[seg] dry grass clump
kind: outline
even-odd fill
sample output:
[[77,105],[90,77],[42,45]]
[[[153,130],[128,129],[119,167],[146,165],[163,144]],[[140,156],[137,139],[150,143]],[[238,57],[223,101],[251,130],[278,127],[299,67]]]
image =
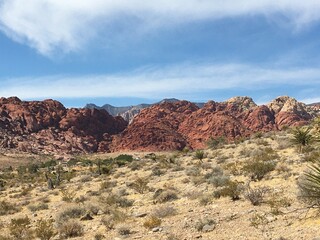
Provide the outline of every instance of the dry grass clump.
[[156,203],[162,203],[175,200],[178,199],[178,196],[175,189],[171,188],[163,190],[164,189],[158,189],[155,193],[153,197]]
[[46,203],[40,203],[38,204],[33,204],[28,206],[28,209],[32,212],[40,211],[41,210],[45,210],[49,208],[48,204]]
[[108,208],[110,206],[122,207],[123,208],[130,207],[133,205],[134,201],[132,200],[130,200],[122,196],[116,194],[112,194],[112,193],[105,196],[101,196],[99,199],[99,202],[103,204],[104,206]]
[[162,222],[161,219],[158,218],[154,216],[150,216],[143,224],[144,227],[148,229],[152,229],[161,225]]
[[164,218],[166,217],[175,215],[177,212],[176,208],[172,207],[174,206],[166,205],[162,205],[164,206],[160,206],[153,210],[152,215],[158,218]]
[[65,189],[61,189],[62,200],[66,202],[72,202],[74,199],[76,195],[76,192],[71,190]]
[[220,167],[214,167],[211,172],[205,175],[205,179],[206,179],[208,183],[212,184],[216,187],[219,187],[224,186],[230,181],[230,177],[226,175],[224,175],[223,169]]
[[198,220],[195,224],[195,227],[197,231],[203,231],[204,227],[207,226],[214,226],[216,223],[216,221],[212,219],[206,218]]
[[123,212],[119,210],[113,208],[109,208],[105,213],[109,215],[108,216],[104,216],[101,220],[102,224],[108,228],[106,229],[114,229],[114,226],[119,223],[121,222],[125,222],[128,218],[128,216]]
[[129,227],[125,225],[122,225],[118,227],[117,230],[118,234],[122,236],[130,235],[131,233],[131,231]]
[[17,205],[4,200],[2,201],[0,201],[0,216],[12,214],[19,212],[21,210]]
[[70,206],[66,206],[61,212],[59,212],[56,218],[56,221],[59,226],[70,219],[75,219],[79,218],[85,214],[86,213],[85,209],[81,206],[77,205],[68,205]]

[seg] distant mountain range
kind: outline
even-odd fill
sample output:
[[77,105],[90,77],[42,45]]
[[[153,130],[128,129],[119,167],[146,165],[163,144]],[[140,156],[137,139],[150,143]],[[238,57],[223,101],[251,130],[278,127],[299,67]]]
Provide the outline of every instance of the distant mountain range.
[[[104,109],[91,105],[91,109],[87,108],[66,108],[59,102],[54,100],[34,101],[23,101],[16,97],[0,98],[0,153],[9,150],[13,151],[52,154],[95,152],[151,151],[163,151],[180,150],[186,147],[192,149],[202,149],[210,139],[223,137],[227,142],[246,138],[258,132],[277,131],[287,127],[300,126],[310,123],[315,117],[320,116],[319,105],[307,106],[307,105],[287,96],[277,98],[265,105],[258,105],[249,97],[235,97],[223,102],[208,101],[205,105],[174,99],[165,99],[157,104],[145,104],[126,108],[128,118],[140,112],[129,125],[121,116],[112,116]],[[109,111],[114,110],[113,114],[119,114],[112,105]]]
[[[143,104],[128,106],[116,107],[109,104],[106,104],[102,106],[98,106],[92,103],[87,104],[84,108],[93,109],[99,109],[99,110],[103,109],[107,111],[110,115],[115,116],[120,116],[128,122],[130,123],[133,119],[135,116],[139,114],[141,110],[152,106],[155,105],[163,103],[172,103],[179,102],[180,100],[173,98],[167,98],[153,104]],[[200,108],[202,108],[203,107],[205,103],[193,103]]]

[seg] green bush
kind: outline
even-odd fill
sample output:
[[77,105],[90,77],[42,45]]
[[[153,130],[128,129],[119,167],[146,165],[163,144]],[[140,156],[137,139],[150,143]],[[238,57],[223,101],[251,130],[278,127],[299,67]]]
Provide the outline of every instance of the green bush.
[[298,127],[292,130],[293,139],[292,137],[292,142],[298,145],[299,149],[299,152],[302,152],[305,147],[311,144],[314,139],[313,135],[311,133],[311,129],[310,127],[306,128],[300,127]]
[[249,175],[251,179],[255,181],[259,181],[268,173],[274,170],[276,166],[276,162],[272,161],[252,160],[247,162],[246,162],[243,167],[243,170]]

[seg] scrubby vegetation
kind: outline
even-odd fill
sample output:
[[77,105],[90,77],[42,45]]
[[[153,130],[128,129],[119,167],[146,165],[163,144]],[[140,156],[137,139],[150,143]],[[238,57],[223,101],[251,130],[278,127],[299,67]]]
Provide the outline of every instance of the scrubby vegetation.
[[[297,128],[275,133],[258,133],[253,137],[232,143],[228,143],[222,138],[210,139],[207,149],[195,151],[185,149],[179,152],[167,153],[140,153],[115,155],[109,154],[73,156],[66,160],[57,160],[47,157],[45,161],[32,161],[24,165],[4,169],[0,174],[0,227],[5,230],[0,234],[0,239],[39,239],[43,240],[77,238],[82,239],[114,239],[118,238],[139,239],[195,239],[199,238],[208,239],[244,239],[249,231],[253,239],[262,239],[266,236],[271,239],[279,239],[285,235],[288,239],[298,239],[303,233],[307,240],[320,235],[317,220],[320,204],[320,153],[316,124],[307,128]],[[299,219],[309,219],[308,228],[303,227]]]

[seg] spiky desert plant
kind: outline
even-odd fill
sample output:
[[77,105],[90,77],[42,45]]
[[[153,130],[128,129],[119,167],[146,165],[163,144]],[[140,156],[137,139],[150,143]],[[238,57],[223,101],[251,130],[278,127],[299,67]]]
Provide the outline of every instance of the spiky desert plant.
[[320,207],[320,163],[317,163],[317,164],[310,166],[309,171],[305,172],[298,183],[300,190],[300,195],[299,197],[304,201],[314,206]]
[[311,144],[314,139],[313,135],[311,133],[311,128],[309,127],[305,128],[301,127],[296,127],[296,128],[292,130],[293,138],[292,137],[292,142],[298,145],[300,154],[302,152],[303,148]]
[[197,150],[195,153],[195,158],[199,160],[200,162],[204,162],[202,161],[205,156],[205,155],[204,151],[200,150]]

